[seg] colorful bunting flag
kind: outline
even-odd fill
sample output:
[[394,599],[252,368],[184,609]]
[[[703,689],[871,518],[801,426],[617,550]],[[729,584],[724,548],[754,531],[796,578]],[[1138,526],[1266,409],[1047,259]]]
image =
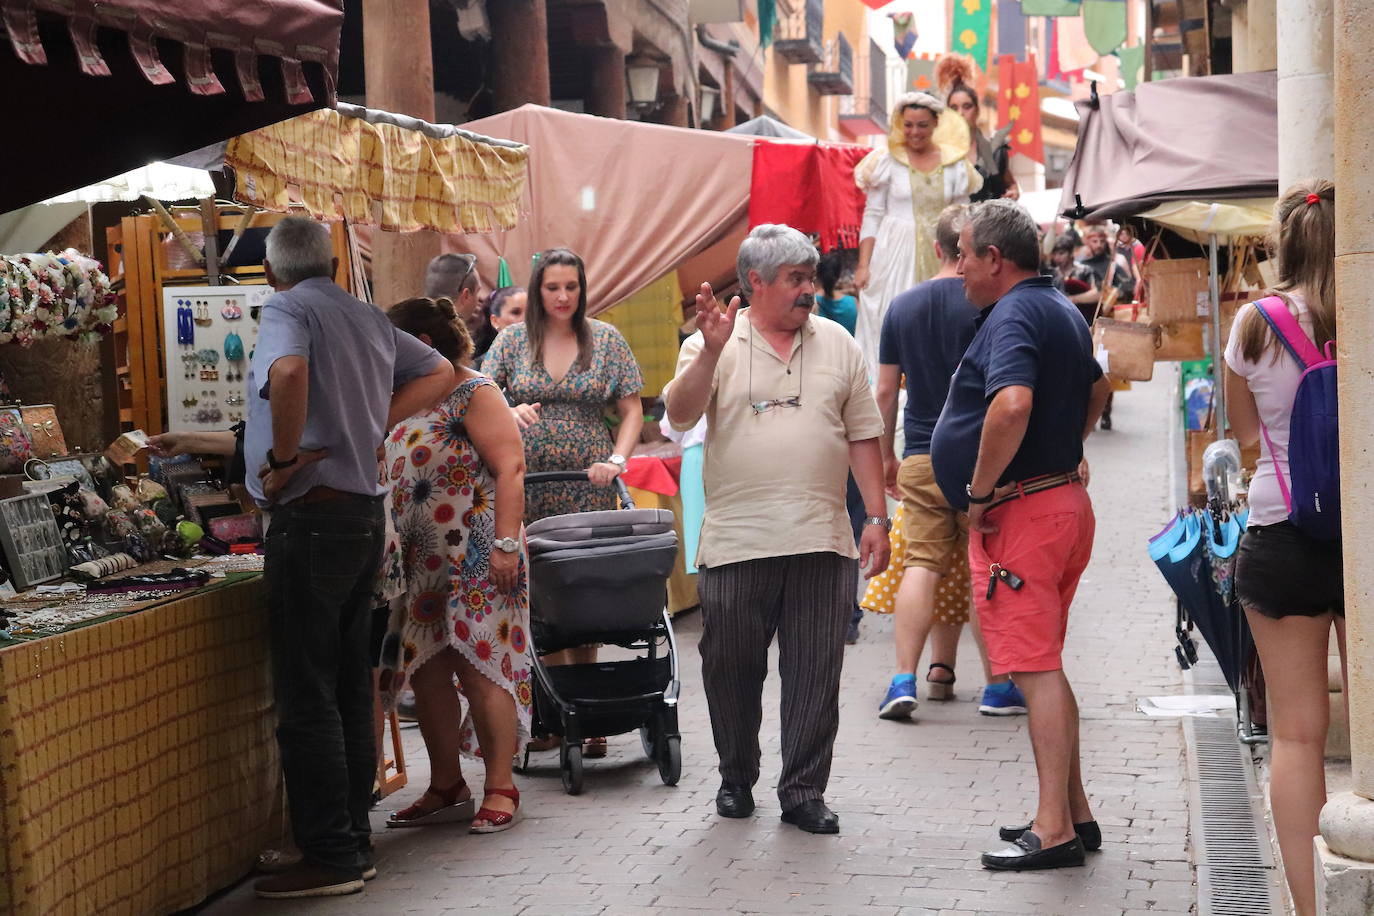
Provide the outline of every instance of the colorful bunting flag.
[[504,257],[502,256],[498,258],[498,267],[497,288],[503,288],[514,284],[510,273],[508,264]]
[[1124,0],[1084,0],[1082,19],[1085,34],[1090,45],[1100,56],[1112,53],[1126,41],[1128,33],[1127,7]]
[[935,61],[927,57],[920,57],[907,60],[907,70],[908,76],[907,91],[915,91],[930,92],[935,89],[934,70]]
[[760,48],[767,48],[772,41],[776,22],[776,0],[757,0],[757,8],[760,38],[759,43]]
[[988,70],[990,22],[991,23],[991,0],[955,0],[951,46],[953,51],[970,55],[981,69]]
[[1065,73],[1071,73],[1095,65],[1099,55],[1090,44],[1084,32],[1084,22],[1082,17],[1062,17],[1055,20],[1057,35],[1058,69]]
[[1081,11],[1081,0],[1022,0],[1021,11],[1024,16],[1040,16],[1053,17],[1070,16],[1077,17]]
[[874,10],[878,10],[892,2],[892,0],[861,0],[865,5]]
[[1133,91],[1141,80],[1144,63],[1145,51],[1144,45],[1140,44],[1133,47],[1122,47],[1117,49],[1116,54],[1120,61],[1121,75],[1124,81],[1126,91]]
[[1009,54],[1019,58],[1026,56],[1027,36],[1026,22],[1022,12],[1022,2],[1018,0],[1000,0],[997,7],[998,33],[998,55]]
[[915,26],[914,13],[908,12],[887,14],[893,20],[894,38],[894,45],[900,58],[905,60],[909,58],[917,41],[918,36]]
[[998,62],[998,113],[999,128],[1010,125],[1009,138],[1012,152],[1022,154],[1038,162],[1044,163],[1043,141],[1040,108],[1040,95],[1037,69],[1034,59],[1018,63],[1011,55],[1002,55]]

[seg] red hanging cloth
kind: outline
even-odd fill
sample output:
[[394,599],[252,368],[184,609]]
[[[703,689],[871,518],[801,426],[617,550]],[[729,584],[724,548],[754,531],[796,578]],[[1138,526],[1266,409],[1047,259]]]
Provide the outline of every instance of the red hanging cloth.
[[749,215],[750,228],[765,223],[783,223],[805,233],[819,236],[822,251],[838,247],[857,247],[866,197],[854,182],[854,168],[870,149],[848,144],[781,142],[759,139],[754,142]]

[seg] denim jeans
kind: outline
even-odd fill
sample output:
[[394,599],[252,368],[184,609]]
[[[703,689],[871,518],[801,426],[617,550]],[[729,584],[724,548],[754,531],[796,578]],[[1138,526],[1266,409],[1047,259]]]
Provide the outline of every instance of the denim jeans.
[[376,769],[371,661],[368,654],[373,589],[384,538],[381,498],[353,496],[274,509],[266,542],[265,575],[269,604],[271,649],[278,728],[277,732],[295,841],[306,859],[319,864],[351,871],[371,864],[369,813]]

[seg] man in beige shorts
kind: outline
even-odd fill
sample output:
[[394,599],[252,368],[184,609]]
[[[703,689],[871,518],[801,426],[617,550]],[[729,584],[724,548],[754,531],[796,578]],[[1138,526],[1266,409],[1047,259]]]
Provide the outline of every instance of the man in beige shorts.
[[[894,600],[896,671],[878,712],[885,719],[908,719],[918,705],[915,672],[927,638],[931,636],[933,659],[927,674],[929,700],[946,700],[952,697],[953,663],[962,624],[971,618],[971,598],[967,557],[968,525],[966,514],[951,507],[936,484],[929,453],[932,433],[946,399],[951,378],[975,332],[976,310],[967,300],[957,271],[958,236],[967,208],[958,204],[943,211],[936,228],[936,250],[942,265],[935,277],[896,297],[885,317],[880,340],[877,399],[886,424],[882,444],[888,490],[902,500],[904,551],[902,580]],[[1024,715],[1024,701],[1008,676],[991,676],[975,621],[975,631],[987,681],[979,711],[987,715]],[[907,397],[904,418],[905,453],[899,463],[894,447],[898,392],[904,375]]]

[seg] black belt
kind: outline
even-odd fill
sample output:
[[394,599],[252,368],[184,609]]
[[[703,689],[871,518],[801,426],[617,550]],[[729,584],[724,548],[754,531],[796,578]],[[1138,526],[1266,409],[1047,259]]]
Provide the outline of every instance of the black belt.
[[1059,474],[1041,476],[1009,484],[1016,489],[995,500],[988,506],[989,510],[1007,502],[1025,497],[1031,494],[1073,483],[1081,482],[1081,475],[1076,471]]

